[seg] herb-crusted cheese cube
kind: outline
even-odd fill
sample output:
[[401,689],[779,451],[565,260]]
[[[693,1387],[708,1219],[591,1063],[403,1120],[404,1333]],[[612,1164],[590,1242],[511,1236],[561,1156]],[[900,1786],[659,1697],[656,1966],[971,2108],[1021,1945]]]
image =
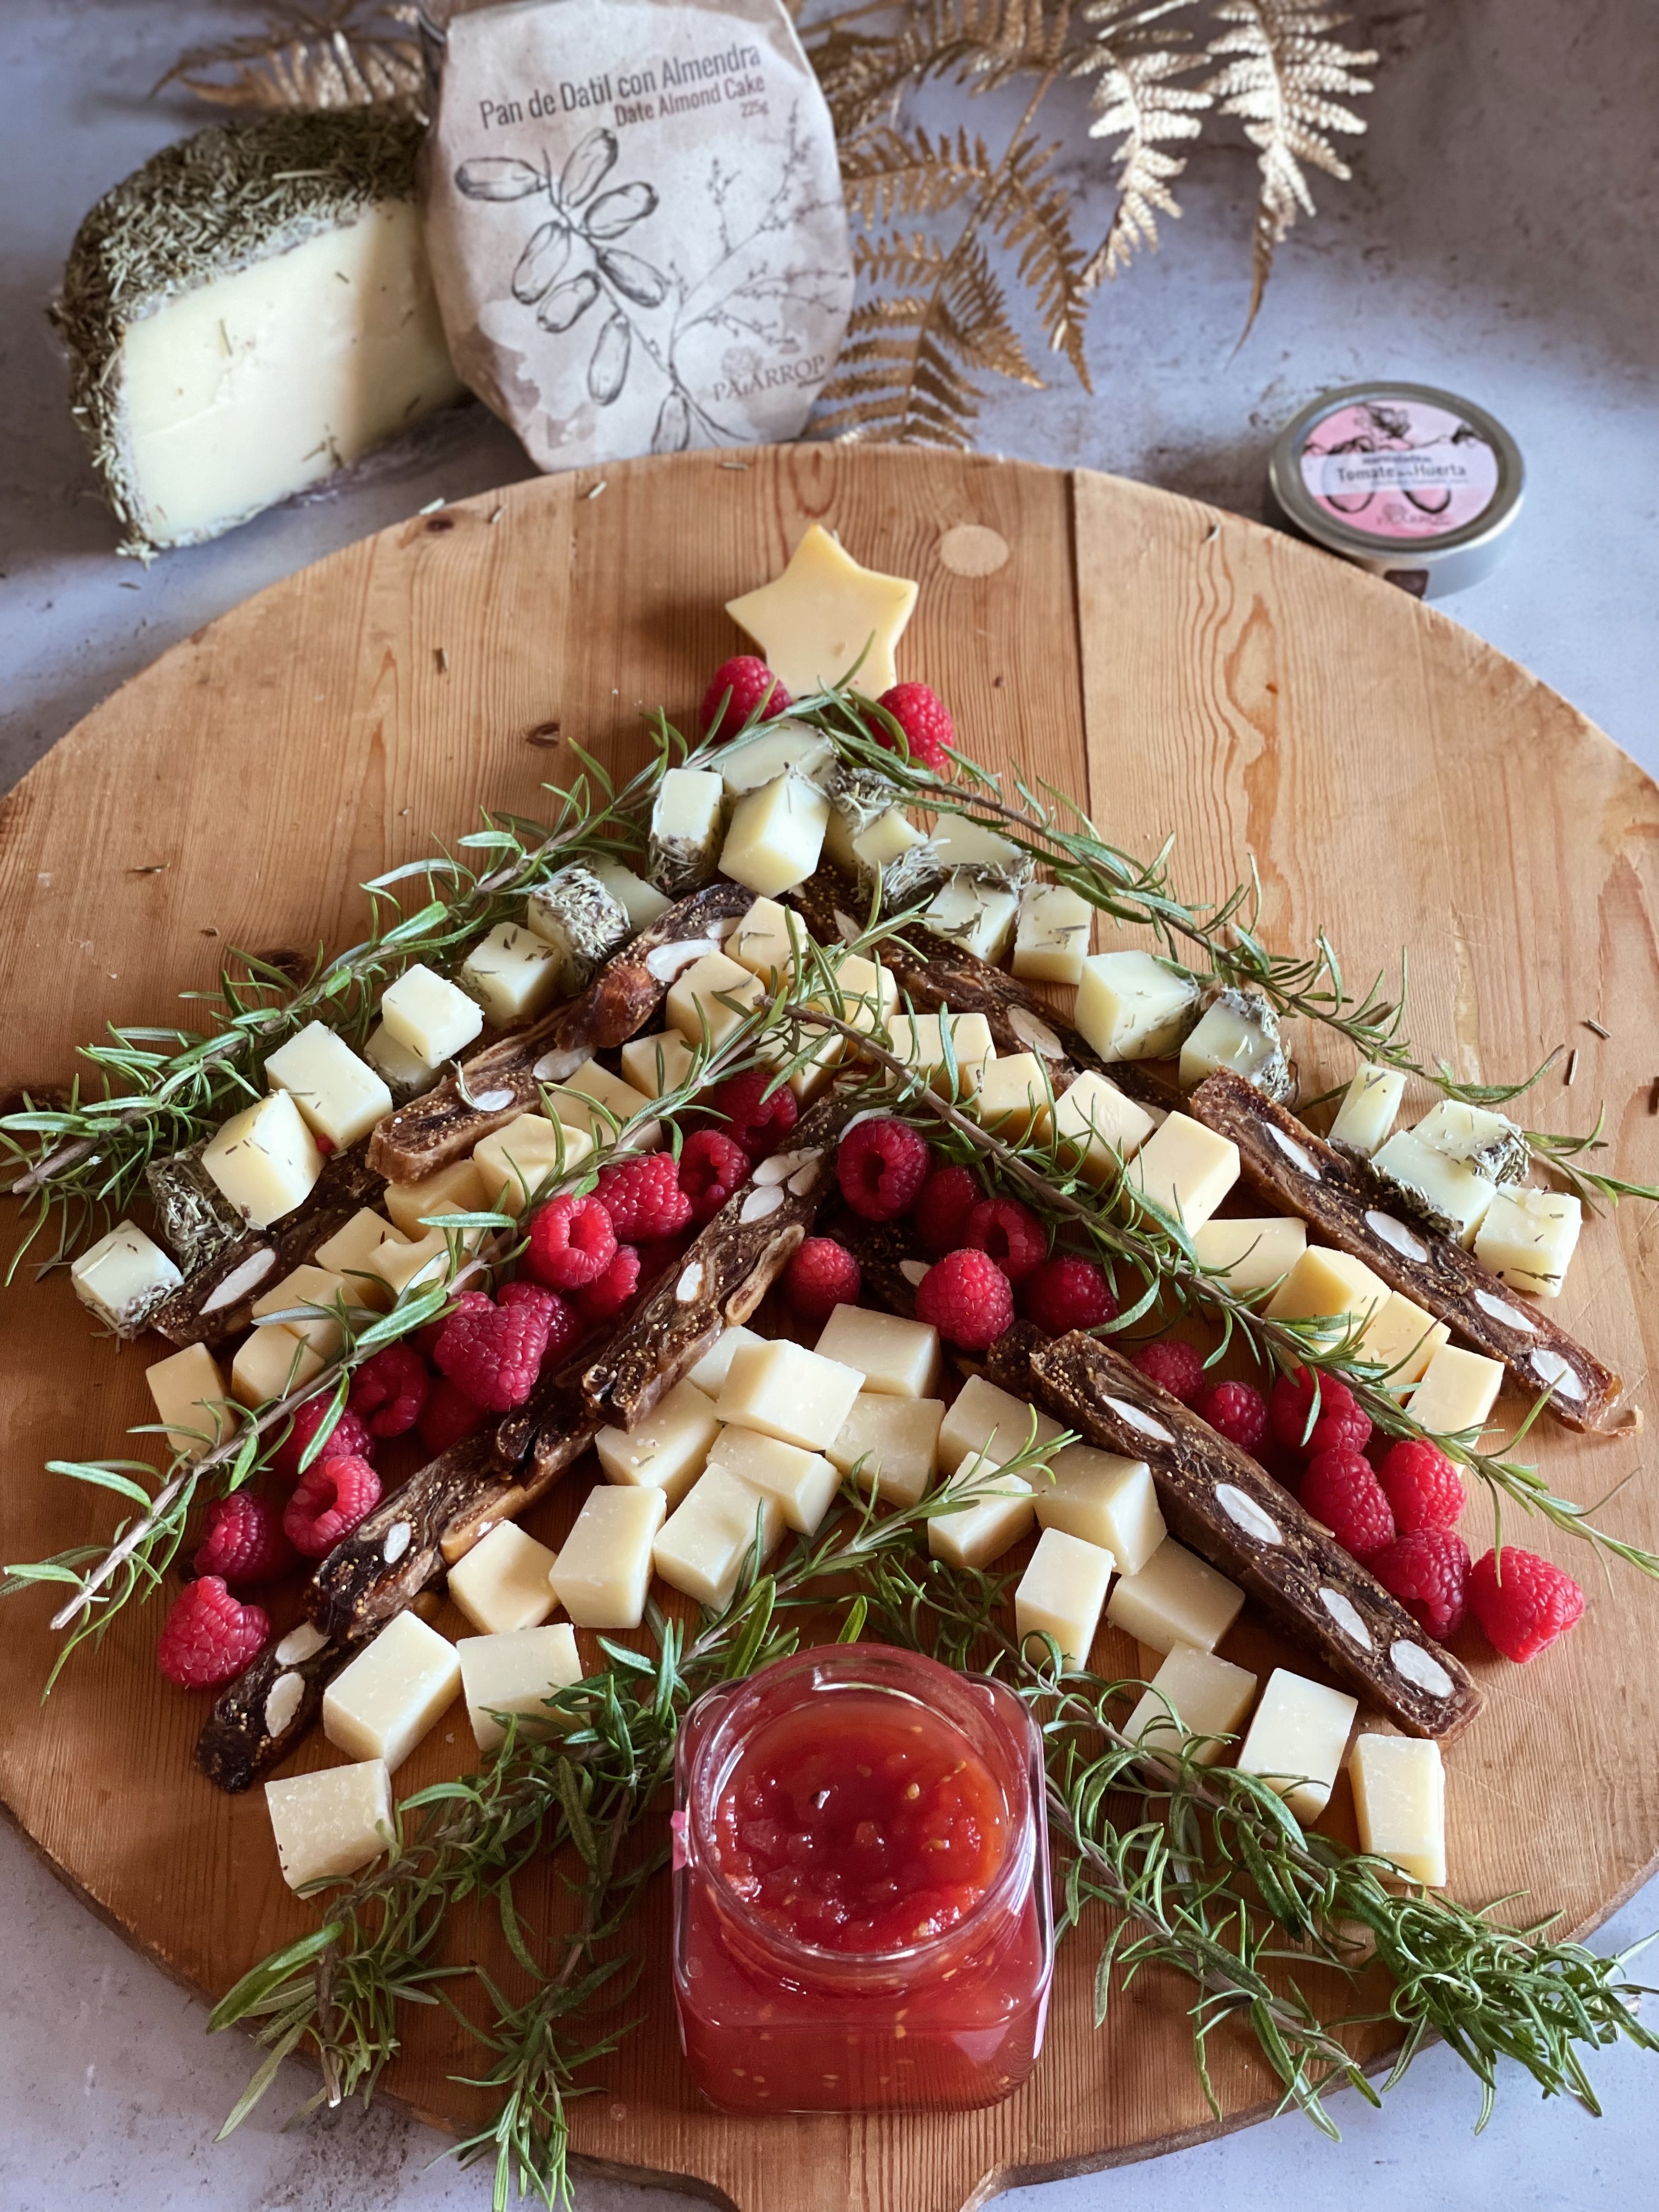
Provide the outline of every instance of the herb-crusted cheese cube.
[[678,1030],[672,1029],[631,1041],[621,1048],[622,1076],[632,1087],[647,1097],[658,1098],[683,1087],[689,1081],[694,1063],[693,1049]]
[[1582,1229],[1582,1206],[1577,1197],[1569,1194],[1520,1187],[1500,1188],[1484,1218],[1474,1243],[1475,1257],[1514,1289],[1547,1298],[1559,1296]]
[[855,1474],[862,1489],[874,1491],[880,1502],[908,1508],[918,1503],[938,1470],[939,1434],[946,1407],[939,1400],[899,1398],[866,1389],[857,1397],[826,1454],[842,1475]]
[[393,1816],[388,1770],[384,1760],[374,1759],[270,1781],[265,1785],[266,1801],[283,1881],[297,1891],[313,1882],[353,1875],[392,1848]]
[[262,1229],[295,1210],[310,1193],[322,1172],[323,1157],[292,1096],[280,1090],[234,1116],[210,1140],[202,1156],[203,1168],[225,1197],[252,1227]]
[[482,1032],[484,1017],[477,1001],[423,963],[416,963],[385,989],[380,1002],[381,1020],[388,1033],[419,1059],[434,1067],[456,1056]]
[[708,1466],[722,1468],[754,1488],[776,1498],[787,1527],[810,1536],[816,1531],[839,1489],[840,1476],[830,1459],[751,1430],[732,1426],[723,1428],[710,1451]]
[[1004,958],[1012,939],[1018,907],[1015,892],[980,878],[964,869],[957,869],[923,909],[923,925],[993,964]]
[[1077,985],[1089,945],[1092,911],[1087,901],[1067,886],[1050,884],[1028,884],[1020,896],[1012,965],[1016,978]]
[[1200,988],[1195,980],[1140,951],[1121,951],[1084,958],[1074,1018],[1079,1030],[1103,1060],[1164,1057],[1176,1050],[1196,1015]]
[[1497,1399],[1505,1371],[1499,1362],[1449,1344],[1436,1351],[1408,1401],[1408,1409],[1418,1424],[1434,1435],[1454,1435],[1483,1428]]
[[1419,1381],[1437,1352],[1449,1340],[1449,1325],[1435,1320],[1401,1293],[1392,1292],[1382,1305],[1375,1309],[1361,1335],[1359,1351],[1363,1358],[1380,1364],[1387,1370],[1386,1383],[1396,1388]]
[[1393,1863],[1407,1878],[1431,1887],[1443,1887],[1447,1881],[1444,1767],[1437,1741],[1365,1732],[1357,1737],[1348,1762],[1361,1849]]
[[761,1345],[767,1340],[744,1325],[732,1325],[724,1329],[713,1346],[690,1370],[685,1379],[713,1400],[717,1399],[724,1386],[733,1358],[743,1346]]
[[590,855],[585,863],[594,876],[625,910],[632,933],[649,927],[667,908],[671,901],[662,891],[629,868],[616,861],[596,859]]
[[1036,1513],[1041,1527],[1060,1530],[1110,1553],[1122,1574],[1139,1573],[1168,1534],[1148,1465],[1079,1443],[1063,1447],[1051,1459],[1052,1486],[1037,1487]]
[[808,935],[800,917],[768,896],[758,898],[738,922],[726,942],[731,957],[770,988],[792,978]]
[[516,1214],[552,1180],[575,1174],[595,1149],[586,1130],[549,1121],[544,1115],[525,1114],[475,1146],[471,1161],[480,1179],[485,1205]]
[[146,1381],[159,1418],[166,1426],[170,1450],[197,1459],[230,1434],[231,1417],[223,1405],[229,1394],[219,1365],[205,1345],[193,1344],[146,1368]]
[[485,1754],[497,1749],[507,1733],[496,1714],[521,1717],[520,1736],[537,1736],[553,1723],[545,1704],[551,1692],[581,1680],[583,1671],[572,1626],[562,1624],[531,1626],[462,1638],[457,1644],[464,1698],[477,1748]]
[[1311,1823],[1324,1811],[1341,1764],[1358,1703],[1354,1697],[1278,1668],[1270,1677],[1237,1757],[1237,1770],[1260,1778],[1282,1796],[1299,1821]]
[[[1186,1738],[1224,1739],[1235,1733],[1255,1698],[1258,1678],[1252,1673],[1194,1646],[1177,1643],[1165,1656],[1124,1727],[1124,1735],[1146,1747],[1180,1751]],[[1188,1747],[1188,1755],[1199,1765],[1212,1765],[1226,1748],[1224,1741],[1206,1741]]]
[[1032,1486],[1024,1476],[981,1463],[958,1480],[953,1478],[953,1490],[963,1503],[928,1519],[928,1546],[931,1555],[962,1568],[982,1571],[1028,1534],[1035,1515]]
[[[1115,1565],[1112,1553],[1053,1527],[1044,1530],[1015,1592],[1017,1633],[1022,1643],[1036,1634],[1054,1638],[1066,1668],[1086,1665]],[[1040,1663],[1047,1664],[1046,1650]]]
[[1471,1246],[1497,1194],[1497,1184],[1474,1167],[1428,1146],[1415,1131],[1401,1130],[1390,1136],[1372,1158],[1372,1169],[1395,1188],[1409,1212],[1465,1246]]
[[652,1547],[654,1571],[672,1586],[713,1611],[721,1611],[730,1601],[757,1545],[763,1562],[781,1540],[785,1522],[779,1498],[755,1487],[723,1467],[713,1466],[701,1476],[682,1504],[668,1516]]
[[832,758],[834,749],[831,739],[809,726],[781,717],[721,748],[717,757],[726,796],[734,801],[771,784],[792,772],[812,783]]
[[714,1408],[720,1422],[758,1430],[810,1451],[823,1451],[836,1437],[864,1382],[858,1370],[807,1350],[788,1340],[780,1339],[740,1347],[732,1359]]
[[1133,1158],[1157,1126],[1152,1116],[1097,1070],[1080,1073],[1055,1103],[1052,1125],[1062,1162],[1075,1168],[1088,1182],[1098,1186],[1115,1179],[1124,1163]]
[[210,1263],[241,1237],[246,1225],[240,1211],[232,1205],[202,1164],[210,1139],[205,1139],[185,1151],[148,1162],[145,1176],[161,1237],[186,1277]]
[[1167,1654],[1178,1642],[1211,1651],[1231,1626],[1243,1603],[1244,1591],[1173,1539],[1167,1537],[1139,1571],[1122,1577],[1114,1587],[1107,1607],[1107,1619],[1141,1644]]
[[1265,1309],[1269,1318],[1287,1320],[1313,1318],[1340,1320],[1344,1325],[1375,1317],[1386,1305],[1391,1294],[1388,1285],[1360,1261],[1338,1250],[1310,1246],[1294,1265]]
[[665,1010],[669,1021],[694,1048],[707,1040],[711,1048],[724,1041],[767,996],[760,980],[722,952],[714,952],[699,958],[674,981],[666,995]]
[[131,1336],[140,1332],[148,1316],[184,1279],[172,1259],[137,1224],[124,1218],[109,1232],[75,1258],[70,1266],[70,1282],[80,1302],[120,1335]]
[[426,1235],[427,1218],[444,1211],[478,1211],[486,1208],[489,1195],[477,1164],[471,1159],[456,1160],[418,1181],[388,1183],[383,1197],[386,1210],[397,1229],[404,1236],[415,1240]]
[[975,1101],[975,1111],[982,1126],[1015,1144],[1035,1131],[1039,1137],[1046,1134],[1050,1118],[1050,1090],[1044,1064],[1035,1053],[1005,1055],[983,1066]]
[[[652,1098],[591,1058],[550,1095],[563,1124],[586,1133],[596,1148],[609,1148],[620,1141],[622,1132],[648,1109]],[[661,1122],[651,1119],[637,1123],[626,1140],[628,1149],[641,1152],[654,1150],[661,1139]]]
[[1195,1256],[1203,1268],[1224,1275],[1229,1290],[1245,1295],[1276,1287],[1288,1276],[1308,1248],[1306,1225],[1301,1221],[1282,1216],[1257,1218],[1213,1218],[1194,1232],[1192,1241]]
[[369,1034],[363,1047],[364,1058],[385,1080],[396,1103],[402,1103],[423,1094],[436,1084],[441,1071],[393,1036],[382,1019]]
[[681,898],[704,886],[714,875],[721,837],[725,793],[720,775],[711,771],[673,768],[663,775],[653,804],[649,832],[649,868],[653,879],[670,898]]
[[351,1759],[383,1760],[388,1772],[395,1772],[453,1699],[460,1686],[460,1666],[456,1647],[410,1610],[396,1615],[331,1683],[324,1696],[322,1716],[325,1735]]
[[720,852],[720,868],[725,875],[763,896],[775,896],[805,880],[818,866],[829,812],[829,802],[822,792],[799,775],[790,773],[748,793],[738,801]]
[[931,1395],[938,1383],[941,1358],[939,1333],[932,1325],[844,1304],[836,1306],[823,1326],[815,1348],[818,1354],[862,1373],[864,1391],[921,1399]]
[[556,1556],[512,1522],[503,1522],[490,1530],[450,1569],[447,1592],[471,1625],[488,1638],[533,1628],[545,1621],[555,1603],[549,1577]]
[[1034,1438],[1039,1448],[1049,1444],[1064,1433],[1061,1425],[1034,1407],[980,1376],[969,1376],[949,1408],[939,1437],[939,1462],[947,1474],[954,1474],[971,1455],[998,1467],[1026,1449]]
[[633,934],[626,908],[586,864],[573,861],[528,895],[525,916],[530,930],[544,942],[553,957],[553,991],[562,996],[574,996]]
[[597,1453],[608,1480],[614,1484],[652,1487],[663,1491],[672,1509],[702,1474],[720,1426],[706,1395],[688,1380],[682,1380],[629,1431],[606,1425],[596,1437]]
[[554,946],[528,928],[505,921],[493,927],[469,954],[458,972],[458,983],[479,1003],[489,1022],[502,1027],[535,1018],[556,998],[561,978],[560,957]]
[[846,811],[832,797],[832,812],[825,830],[824,855],[844,873],[861,884],[878,877],[906,854],[928,842],[925,835],[899,805],[892,805],[866,822]]
[[1221,990],[1182,1044],[1178,1077],[1184,1089],[1193,1089],[1218,1070],[1231,1069],[1276,1102],[1290,1097],[1293,1078],[1282,1045],[1277,1013],[1261,995],[1229,988]]
[[1348,1085],[1329,1131],[1329,1142],[1338,1149],[1358,1158],[1370,1158],[1389,1136],[1405,1090],[1406,1075],[1399,1070],[1362,1061]]
[[602,1631],[638,1628],[642,1620],[650,1583],[653,1541],[667,1512],[664,1491],[648,1487],[617,1488],[600,1484],[589,1493],[549,1576],[557,1599],[575,1626]]
[[267,1057],[264,1072],[269,1088],[290,1093],[311,1130],[342,1151],[366,1135],[392,1107],[392,1093],[386,1081],[335,1032],[319,1022],[312,1022]]
[[1241,1166],[1237,1145],[1183,1114],[1170,1112],[1139,1151],[1128,1170],[1127,1184],[1138,1198],[1151,1200],[1191,1233],[1211,1219],[1237,1180]]
[[1034,873],[1035,860],[1011,840],[967,816],[941,813],[932,833],[931,842],[938,864],[946,873],[960,871],[1009,890],[1015,890]]
[[233,1359],[230,1377],[231,1395],[251,1409],[286,1397],[315,1377],[324,1365],[323,1355],[286,1326],[269,1324],[256,1328],[239,1347]]
[[1530,1161],[1526,1139],[1517,1127],[1503,1115],[1489,1109],[1449,1098],[1442,1100],[1416,1125],[1413,1133],[1420,1143],[1453,1160],[1463,1162],[1498,1184],[1511,1182],[1524,1177]]

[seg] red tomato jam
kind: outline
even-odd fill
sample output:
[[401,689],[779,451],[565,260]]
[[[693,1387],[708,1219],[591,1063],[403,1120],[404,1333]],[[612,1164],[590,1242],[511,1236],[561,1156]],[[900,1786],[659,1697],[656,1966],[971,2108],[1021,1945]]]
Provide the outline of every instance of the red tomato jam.
[[675,1986],[684,2049],[698,2086],[721,2109],[753,2113],[916,2106],[962,2109],[1000,2101],[1027,2078],[1041,2045],[1053,1951],[1040,1741],[1021,1702],[1002,1686],[888,1646],[862,1644],[810,1649],[701,1699],[686,1720],[677,1762]]

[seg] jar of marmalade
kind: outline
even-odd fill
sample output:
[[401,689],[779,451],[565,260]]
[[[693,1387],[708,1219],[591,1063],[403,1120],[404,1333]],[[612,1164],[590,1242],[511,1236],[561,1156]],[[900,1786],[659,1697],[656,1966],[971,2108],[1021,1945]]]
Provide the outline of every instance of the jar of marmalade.
[[860,1644],[810,1648],[703,1696],[687,1715],[677,1754],[674,1826],[674,1985],[684,2052],[698,2087],[721,2110],[750,2114],[912,2107],[968,2108],[996,2103],[1024,2082],[1042,2045],[1054,1947],[1041,1739],[1023,1703],[1002,1685],[894,1647]]

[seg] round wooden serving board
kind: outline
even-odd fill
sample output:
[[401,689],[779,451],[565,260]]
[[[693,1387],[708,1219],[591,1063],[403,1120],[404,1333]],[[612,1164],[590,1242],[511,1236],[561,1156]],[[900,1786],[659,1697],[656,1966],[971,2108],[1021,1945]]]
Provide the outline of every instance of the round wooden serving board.
[[[1546,1077],[1528,1119],[1583,1129],[1604,1100],[1612,1156],[1629,1176],[1659,1176],[1659,1126],[1647,1103],[1659,1066],[1659,791],[1571,707],[1447,618],[1317,552],[1231,516],[1115,479],[924,453],[809,446],[721,459],[706,453],[524,483],[384,532],[273,587],[168,653],[54,747],[0,813],[0,969],[7,977],[0,1091],[62,1082],[104,1023],[176,1020],[178,991],[211,987],[223,947],[338,946],[362,933],[361,881],[473,826],[480,805],[537,815],[542,780],[573,769],[561,732],[623,769],[642,754],[638,714],[659,703],[688,724],[708,672],[739,643],[722,603],[778,571],[809,520],[824,520],[860,561],[921,581],[900,666],[948,697],[967,750],[1078,793],[1104,836],[1139,854],[1176,834],[1173,879],[1189,894],[1217,892],[1256,863],[1270,941],[1302,947],[1326,926],[1356,981],[1411,952],[1412,1033],[1467,1076],[1524,1071],[1557,1044],[1578,1048],[1576,1085]],[[1005,2185],[1160,2150],[1214,2129],[1189,2059],[1183,1985],[1151,1975],[1091,2027],[1097,1927],[1067,1939],[1042,2059],[1025,2093],[982,2114],[735,2124],[702,2107],[679,2063],[667,1978],[666,1904],[660,1883],[639,1929],[647,1967],[629,2008],[647,2016],[572,2113],[578,2149],[604,2169],[684,2182],[748,2212],[856,2205],[883,2212],[953,2212]],[[154,1668],[159,1607],[134,1608],[39,1702],[53,1651],[41,1592],[8,1601],[0,1642],[0,1795],[42,1853],[109,1921],[175,1974],[214,1996],[316,1917],[280,1883],[262,1796],[221,1796],[191,1764],[204,1701],[171,1690]],[[1659,1589],[1514,1514],[1511,1534],[1574,1565],[1589,1589],[1588,1617],[1568,1642],[1523,1670],[1466,1645],[1489,1703],[1449,1755],[1450,1856],[1457,1894],[1472,1902],[1515,1890],[1583,1930],[1631,1892],[1659,1854]],[[101,1538],[118,1504],[42,1469],[47,1459],[131,1453],[123,1431],[149,1415],[143,1370],[154,1350],[95,1338],[64,1275],[11,1287],[0,1307],[0,1559],[30,1559]],[[1650,1208],[1589,1224],[1561,1313],[1642,1395],[1659,1340],[1659,1243]],[[1635,1475],[1605,1512],[1620,1534],[1659,1547],[1659,1504],[1638,1440],[1576,1440],[1546,1420],[1532,1440],[1557,1488],[1593,1500]],[[480,2054],[441,2013],[420,2015],[387,2086],[440,2124],[474,2123]],[[1274,2087],[1243,2041],[1218,2035],[1210,2058],[1228,2124],[1267,2110]],[[403,1792],[472,1762],[459,1705],[400,1774]],[[1300,1039],[1305,1097],[1347,1075],[1346,1056]],[[573,1474],[529,1525],[556,1542],[587,1482]],[[1255,1666],[1279,1655],[1248,1620],[1224,1648]],[[1096,1664],[1135,1674],[1134,1651],[1108,1631]]]

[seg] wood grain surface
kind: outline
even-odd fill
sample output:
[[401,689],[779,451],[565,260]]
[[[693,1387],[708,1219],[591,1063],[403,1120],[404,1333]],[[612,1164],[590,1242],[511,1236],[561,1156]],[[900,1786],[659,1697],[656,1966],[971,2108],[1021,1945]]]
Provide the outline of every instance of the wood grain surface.
[[[721,603],[775,572],[810,520],[826,521],[858,557],[922,584],[900,669],[945,693],[968,749],[1078,793],[1104,835],[1139,853],[1176,833],[1172,877],[1188,892],[1222,890],[1255,859],[1267,935],[1285,948],[1328,927],[1355,979],[1412,951],[1413,1030],[1462,1073],[1498,1077],[1576,1043],[1577,1085],[1547,1077],[1530,1119],[1582,1129],[1604,1099],[1614,1156],[1629,1175],[1659,1176],[1659,1123],[1646,1109],[1659,1061],[1659,955],[1654,931],[1659,791],[1572,708],[1447,618],[1320,554],[1231,516],[1109,478],[921,453],[805,447],[721,459],[701,454],[523,484],[391,529],[264,592],[171,651],[54,747],[0,811],[0,971],[9,979],[0,1090],[62,1081],[104,1022],[175,1019],[175,993],[211,986],[222,947],[337,946],[360,933],[366,903],[352,885],[471,826],[483,804],[535,815],[542,779],[568,771],[571,738],[623,769],[640,757],[642,708],[689,717],[709,670],[738,643]],[[1088,2002],[1098,1927],[1065,1945],[1044,2058],[1021,2096],[980,2115],[732,2123],[702,2108],[679,2065],[667,1976],[667,1897],[659,1883],[642,1922],[644,2023],[572,2112],[576,2146],[595,2168],[678,2181],[748,2212],[956,2212],[1004,2185],[1162,2150],[1215,2128],[1188,2057],[1184,1986],[1147,1977],[1095,2032]],[[45,1593],[9,1601],[0,1642],[0,1796],[38,1846],[99,1911],[175,1975],[212,1994],[315,1917],[280,1884],[262,1798],[218,1796],[190,1764],[204,1703],[169,1689],[154,1668],[158,1609],[133,1610],[39,1703],[52,1656]],[[1659,1589],[1512,1516],[1511,1534],[1576,1566],[1589,1590],[1589,1616],[1567,1644],[1523,1669],[1461,1643],[1490,1702],[1449,1758],[1453,1884],[1470,1901],[1514,1890],[1582,1929],[1629,1893],[1659,1855]],[[0,1300],[0,1558],[23,1560],[100,1537],[113,1503],[42,1471],[47,1458],[123,1452],[126,1425],[147,1418],[146,1347],[95,1339],[61,1274]],[[1560,1314],[1644,1395],[1659,1326],[1654,1216],[1633,1205],[1588,1229]],[[1534,1439],[1556,1487],[1590,1500],[1636,1477],[1605,1510],[1619,1533],[1659,1545],[1659,1508],[1638,1438],[1576,1439],[1547,1425]],[[453,2081],[479,2055],[441,2014],[419,2018],[386,2087],[443,2125],[472,2121],[477,2104]],[[1238,2039],[1211,2046],[1225,2125],[1267,2110],[1273,2085]],[[398,1776],[403,1792],[470,1764],[471,1736],[458,1705]],[[528,1526],[556,1543],[588,1483],[584,1470],[534,1511]],[[1345,1055],[1301,1038],[1305,1095],[1346,1076]],[[1223,1649],[1257,1668],[1283,1656],[1248,1618]],[[1096,1663],[1135,1673],[1134,1649],[1106,1631]],[[560,1909],[550,1869],[526,1901],[552,1923]],[[298,1764],[333,1758],[315,1738]]]

